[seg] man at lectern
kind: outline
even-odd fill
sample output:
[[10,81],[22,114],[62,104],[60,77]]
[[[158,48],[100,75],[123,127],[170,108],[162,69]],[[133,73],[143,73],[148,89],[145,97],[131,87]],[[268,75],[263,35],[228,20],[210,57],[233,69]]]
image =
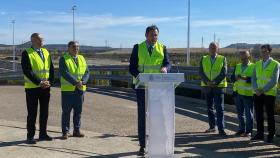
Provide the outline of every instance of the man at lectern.
[[[139,73],[167,73],[171,66],[169,62],[169,58],[168,53],[166,47],[162,44],[158,42],[159,29],[156,25],[151,25],[146,28],[145,36],[146,40],[138,44],[134,45],[130,59],[129,71],[133,76],[133,83],[135,87],[136,79]],[[139,143],[140,147],[138,155],[143,156],[145,153],[145,96],[145,89],[135,89],[136,91],[138,111],[138,133]]]
[[[225,127],[224,120],[224,93],[225,89],[227,86],[226,76],[227,72],[227,62],[225,57],[221,55],[218,54],[218,44],[214,42],[212,42],[209,46],[209,55],[206,55],[202,57],[200,63],[199,74],[201,78],[201,82],[202,90],[205,93],[208,112],[209,125],[209,129],[208,129],[204,132],[208,133],[212,133],[216,131],[215,127],[217,123],[219,134],[219,135],[223,136],[227,136],[226,132],[224,131]],[[216,109],[216,117],[215,114],[214,109]]]

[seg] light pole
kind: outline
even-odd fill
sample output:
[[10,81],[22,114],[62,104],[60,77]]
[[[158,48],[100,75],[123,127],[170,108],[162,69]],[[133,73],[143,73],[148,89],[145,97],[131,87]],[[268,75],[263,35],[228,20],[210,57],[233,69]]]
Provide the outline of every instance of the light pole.
[[216,42],[216,35],[215,31],[213,36],[214,42]]
[[201,42],[201,50],[203,53],[204,47],[204,37],[202,35]]
[[188,28],[187,37],[188,35],[187,40],[187,65],[190,66],[190,0],[188,0]]
[[73,16],[73,41],[75,41],[75,10],[77,10],[77,6],[75,5],[72,6]]
[[12,32],[13,40],[13,71],[16,71],[16,67],[15,58],[16,53],[15,55],[15,48],[14,35],[14,31],[15,33],[14,28],[15,24],[15,20],[12,20],[11,22],[13,25],[13,34]]

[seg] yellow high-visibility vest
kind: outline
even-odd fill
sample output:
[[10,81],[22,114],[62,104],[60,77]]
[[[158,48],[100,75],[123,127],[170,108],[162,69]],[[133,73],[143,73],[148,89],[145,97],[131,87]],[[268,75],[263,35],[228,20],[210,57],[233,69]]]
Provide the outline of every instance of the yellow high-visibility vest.
[[[207,78],[211,81],[213,81],[221,72],[222,68],[224,65],[224,59],[225,57],[221,55],[217,55],[217,56],[214,63],[212,64],[211,62],[210,55],[205,55],[207,56],[203,56],[202,61],[202,63],[203,71]],[[218,87],[227,87],[227,84],[226,77],[219,83]],[[207,86],[202,80],[201,82],[201,86]]]
[[[248,83],[244,80],[239,80],[234,83],[233,90],[237,92],[238,94],[246,96],[253,96],[253,92],[252,85],[251,83]],[[242,63],[240,63],[236,65],[235,72],[235,76],[239,75],[243,77],[252,77],[253,72],[255,64],[251,63],[249,63],[245,70],[242,73]]]
[[[35,48],[27,48],[26,51],[28,55],[30,62],[32,70],[37,77],[42,81],[43,80],[48,80],[49,78],[49,73],[51,61],[48,50],[44,48],[41,48],[42,52],[44,56],[44,62],[38,53],[33,49]],[[25,83],[24,84],[25,88],[36,88],[40,87],[40,86],[33,83],[29,78],[24,75],[24,79]]]
[[[262,88],[271,80],[271,78],[273,75],[275,69],[279,64],[276,60],[272,59],[269,64],[269,65],[266,66],[266,68],[263,68],[263,61],[261,60],[260,59],[257,63],[256,61],[255,68],[257,84],[257,88],[263,89]],[[272,88],[263,94],[267,95],[276,96],[277,92],[277,83],[276,83],[273,88]]]
[[[152,53],[150,56],[149,54],[147,46],[146,41],[142,42],[143,43],[138,44],[138,71],[141,73],[160,73],[160,70],[162,66],[164,57],[164,45],[158,42],[156,42],[152,51]],[[133,81],[134,85],[136,83],[136,79],[133,76]]]
[[[77,55],[78,66],[75,62],[70,54],[66,53],[64,53],[63,57],[65,61],[65,63],[67,67],[70,74],[76,77],[76,80],[81,80],[86,71],[87,65],[85,58],[81,55]],[[76,86],[71,84],[71,83],[66,80],[61,76],[60,78],[61,86],[61,91],[75,91]],[[83,91],[86,91],[86,85],[83,85],[82,88]]]

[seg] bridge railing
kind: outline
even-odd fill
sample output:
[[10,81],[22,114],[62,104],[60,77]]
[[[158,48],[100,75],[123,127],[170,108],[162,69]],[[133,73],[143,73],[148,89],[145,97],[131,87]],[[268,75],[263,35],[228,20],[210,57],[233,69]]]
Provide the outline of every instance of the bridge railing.
[[[99,80],[104,80],[108,81],[107,85],[104,86],[112,86],[110,85],[112,81],[121,81],[127,83],[127,87],[128,86],[132,85],[132,77],[129,73],[128,70],[128,66],[124,65],[122,66],[118,65],[104,66],[95,66],[91,65],[93,66],[89,66],[91,73],[89,84],[92,84],[94,81],[96,86],[96,84],[100,83],[95,81]],[[176,72],[184,73],[185,75],[185,82],[181,83],[178,87],[190,89],[199,90],[201,89],[200,84],[200,80],[198,72],[199,68],[197,67],[173,66],[171,70],[172,73],[178,73]],[[19,68],[17,72],[1,72],[0,70],[0,82],[4,80],[4,81],[11,80],[18,80],[23,83],[23,74],[21,70]],[[226,91],[227,95],[232,93],[232,84],[229,84],[229,85]],[[280,116],[276,115],[275,116],[277,124],[277,126],[278,127],[280,123]],[[59,82],[59,76],[58,69],[55,69],[55,74],[56,78]],[[228,69],[228,77],[227,75],[228,79],[232,73],[232,69]],[[278,91],[277,100],[278,101],[280,101],[280,94]],[[277,127],[277,130],[278,135],[280,135],[280,131]]]

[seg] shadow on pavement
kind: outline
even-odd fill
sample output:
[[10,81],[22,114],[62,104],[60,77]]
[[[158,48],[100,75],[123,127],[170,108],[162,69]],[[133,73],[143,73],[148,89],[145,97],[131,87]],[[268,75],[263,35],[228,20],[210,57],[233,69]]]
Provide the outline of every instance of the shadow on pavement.
[[120,90],[115,88],[95,87],[93,88],[89,88],[88,87],[87,92],[97,93],[98,94],[106,95],[119,98],[125,99],[133,101],[136,101],[136,95],[134,90],[132,89]]

